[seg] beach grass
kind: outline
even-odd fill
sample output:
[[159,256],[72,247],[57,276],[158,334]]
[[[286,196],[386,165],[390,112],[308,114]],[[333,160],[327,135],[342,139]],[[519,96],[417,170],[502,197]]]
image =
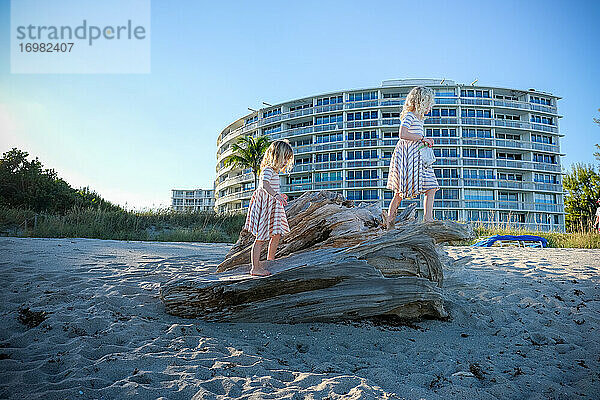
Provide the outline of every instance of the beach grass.
[[[245,221],[245,214],[229,215],[217,214],[213,212],[178,212],[168,209],[162,209],[146,211],[107,211],[91,208],[75,207],[64,214],[38,213],[28,209],[0,207],[0,235],[24,237],[71,238],[77,237],[84,238],[178,242],[231,243],[236,241]],[[451,244],[456,245],[470,245],[482,238],[494,235],[535,235],[547,238],[549,247],[558,248],[580,248],[591,249],[600,248],[600,235],[593,230],[566,233],[560,232],[548,232],[527,230],[508,224],[491,226],[475,222],[475,234],[477,239]]]
[[63,214],[39,213],[27,209],[0,207],[0,234],[6,236],[61,238],[71,237],[124,240],[172,241],[195,242],[236,242],[245,219],[245,215],[222,215],[211,212],[178,212],[168,209],[145,211],[108,211],[91,208],[75,207]]

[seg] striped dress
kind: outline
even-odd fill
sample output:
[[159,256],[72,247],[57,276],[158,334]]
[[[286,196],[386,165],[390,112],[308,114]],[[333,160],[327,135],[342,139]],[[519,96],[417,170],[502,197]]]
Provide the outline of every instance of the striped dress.
[[[387,188],[398,194],[404,199],[410,199],[418,196],[428,190],[434,188],[439,188],[432,166],[425,166],[421,159],[421,155],[419,150],[420,142],[407,140],[400,138],[397,143],[391,159],[390,164],[387,184]],[[400,129],[406,127],[410,133],[424,135],[423,122],[415,116],[412,112],[408,112],[402,122]]]
[[267,192],[264,188],[263,183],[267,181],[276,193],[280,193],[280,181],[279,174],[269,167],[265,167],[260,175],[258,188],[254,192],[250,201],[244,228],[251,233],[256,236],[256,240],[263,241],[269,240],[271,236],[279,234],[285,234],[290,231],[287,219],[283,205]]

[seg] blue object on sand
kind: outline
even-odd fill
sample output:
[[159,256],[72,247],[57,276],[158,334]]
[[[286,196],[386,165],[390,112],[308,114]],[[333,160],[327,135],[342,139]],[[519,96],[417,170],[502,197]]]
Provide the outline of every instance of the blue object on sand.
[[511,241],[534,242],[540,242],[544,248],[547,247],[547,240],[542,237],[530,235],[494,235],[490,237],[471,245],[474,247],[492,247],[496,241]]

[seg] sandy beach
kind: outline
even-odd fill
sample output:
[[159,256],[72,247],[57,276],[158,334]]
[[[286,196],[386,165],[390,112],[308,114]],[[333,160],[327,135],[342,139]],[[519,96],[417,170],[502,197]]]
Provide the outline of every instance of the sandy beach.
[[597,398],[600,391],[600,289],[600,250],[446,247],[447,254],[456,261],[445,273],[445,306],[450,315],[449,321],[426,320],[409,325],[376,322],[316,323],[291,325],[214,323],[167,316],[157,295],[160,283],[176,277],[210,273],[226,253],[230,245],[214,244],[127,242],[84,239],[38,239],[0,238],[0,313],[0,399],[111,399],[115,398],[164,399],[282,398],[299,399],[375,398],[390,399],[564,399]]

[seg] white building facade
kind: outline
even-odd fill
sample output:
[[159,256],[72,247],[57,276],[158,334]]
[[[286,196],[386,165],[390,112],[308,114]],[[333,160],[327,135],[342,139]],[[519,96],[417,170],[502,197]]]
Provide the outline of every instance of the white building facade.
[[172,189],[171,208],[176,211],[202,211],[213,212],[215,205],[215,191],[212,189],[196,189],[192,190]]
[[[419,84],[435,90],[435,106],[425,121],[426,136],[434,138],[437,159],[434,169],[441,187],[435,196],[434,211],[436,218],[480,222],[486,224],[503,224],[537,230],[564,230],[564,213],[561,159],[558,122],[557,96],[532,89],[524,90],[497,87],[465,85],[446,80],[412,79],[384,81],[381,87],[334,92],[289,101],[255,111],[233,122],[219,134],[217,141],[216,211],[221,212],[244,212],[254,189],[254,180],[251,171],[225,167],[223,160],[232,153],[231,145],[244,135],[267,135],[271,140],[286,138],[293,145],[296,163],[292,172],[282,175],[281,190],[292,199],[307,191],[334,190],[357,202],[377,202],[387,208],[393,194],[385,188],[390,158],[398,138],[401,106],[409,91]],[[418,203],[422,214],[422,198]]]

